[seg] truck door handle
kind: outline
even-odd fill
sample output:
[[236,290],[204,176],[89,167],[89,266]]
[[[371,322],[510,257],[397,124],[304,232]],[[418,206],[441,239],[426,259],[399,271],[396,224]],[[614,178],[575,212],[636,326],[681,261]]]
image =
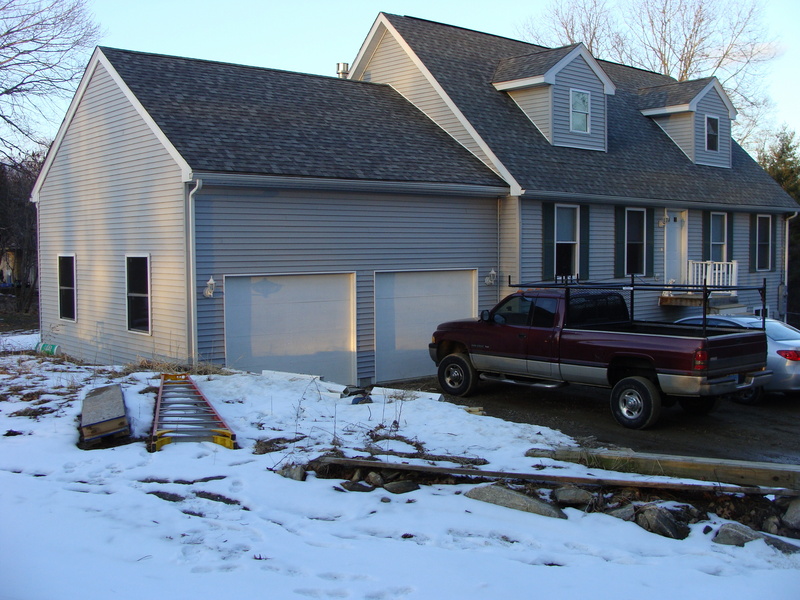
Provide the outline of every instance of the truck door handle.
[[521,333],[520,334],[519,332],[518,337],[523,339],[527,337],[527,334]]

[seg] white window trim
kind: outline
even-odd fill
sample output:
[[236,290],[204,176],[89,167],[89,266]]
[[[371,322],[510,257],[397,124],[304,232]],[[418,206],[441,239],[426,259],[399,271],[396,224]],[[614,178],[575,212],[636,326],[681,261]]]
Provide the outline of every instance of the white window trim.
[[[719,116],[707,114],[706,113],[704,123],[704,147],[707,152],[720,152],[721,140],[721,133],[720,128],[721,120]],[[710,149],[708,146],[708,127],[709,119],[714,119],[717,123],[717,149]]]
[[[134,334],[148,336],[152,336],[152,270],[151,257],[149,253],[125,253],[125,281],[124,285],[125,291],[125,303],[126,325],[126,332]],[[143,331],[129,328],[130,318],[128,307],[128,258],[147,258],[148,310],[148,331]]]
[[[773,228],[772,215],[766,214],[756,214],[756,223],[755,242],[756,246],[755,251],[755,260],[756,264],[754,266],[756,272],[767,272],[772,270],[772,247],[773,241],[772,237],[773,233]],[[767,257],[767,268],[759,268],[759,250],[761,246],[761,241],[759,238],[760,231],[759,220],[763,218],[768,219],[768,242],[766,247]]]
[[[570,132],[575,133],[589,135],[591,134],[591,112],[592,104],[590,91],[574,88],[570,88],[570,95],[569,109],[570,119]],[[573,108],[573,97],[575,93],[587,94],[587,127],[586,131],[575,129],[573,121],[573,114],[576,112]]]
[[709,234],[710,238],[709,243],[710,253],[709,260],[713,260],[713,248],[721,244],[714,242],[714,216],[722,216],[723,218],[722,232],[723,241],[721,245],[723,249],[723,260],[720,262],[728,262],[730,258],[729,256],[727,235],[728,229],[728,214],[723,212],[712,212],[710,216],[709,225]]
[[557,273],[558,254],[557,250],[559,242],[558,235],[558,208],[568,208],[574,210],[575,216],[575,221],[574,242],[562,242],[565,243],[574,243],[575,250],[573,267],[574,271],[570,276],[575,277],[579,276],[581,266],[580,261],[580,223],[581,213],[579,205],[563,204],[556,204],[554,208],[553,223],[554,227],[553,267],[553,273]]
[[[643,208],[625,208],[625,241],[624,250],[625,254],[624,261],[626,276],[634,275],[639,276],[645,276],[647,269],[647,211]],[[643,247],[642,256],[642,266],[645,271],[638,273],[628,273],[628,215],[632,212],[638,212],[643,214],[642,225],[643,229],[642,234],[642,243]]]
[[[77,264],[76,255],[72,253],[57,254],[57,276],[58,298],[58,316],[59,320],[69,322],[77,322],[77,312],[78,308],[77,301]],[[73,292],[74,314],[74,318],[70,319],[61,316],[62,312],[61,307],[61,291],[60,278],[61,280],[60,261],[61,258],[71,258],[73,259]]]

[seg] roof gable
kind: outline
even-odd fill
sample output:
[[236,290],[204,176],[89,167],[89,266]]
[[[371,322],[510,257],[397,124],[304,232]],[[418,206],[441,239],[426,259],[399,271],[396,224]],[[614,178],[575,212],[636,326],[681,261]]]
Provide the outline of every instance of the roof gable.
[[544,50],[531,54],[500,60],[491,82],[498,91],[516,90],[546,84],[555,85],[557,75],[578,57],[582,57],[595,75],[603,84],[604,94],[611,95],[615,93],[616,87],[597,61],[581,42],[570,46],[549,50]]

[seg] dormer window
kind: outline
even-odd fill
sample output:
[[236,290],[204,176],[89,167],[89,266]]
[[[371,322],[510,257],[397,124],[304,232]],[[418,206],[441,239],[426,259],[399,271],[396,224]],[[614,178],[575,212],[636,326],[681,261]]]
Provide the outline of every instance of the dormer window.
[[706,116],[706,150],[715,152],[719,150],[719,119],[716,117]]
[[585,91],[570,89],[570,105],[571,109],[570,116],[570,132],[589,133],[590,121],[589,117],[590,113],[590,93]]

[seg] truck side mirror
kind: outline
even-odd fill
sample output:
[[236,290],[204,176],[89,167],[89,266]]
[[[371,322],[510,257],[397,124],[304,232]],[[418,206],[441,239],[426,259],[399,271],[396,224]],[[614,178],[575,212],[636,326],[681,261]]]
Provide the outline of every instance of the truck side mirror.
[[480,314],[480,320],[484,322],[488,322],[489,320],[490,315],[490,311],[488,310],[482,310]]

